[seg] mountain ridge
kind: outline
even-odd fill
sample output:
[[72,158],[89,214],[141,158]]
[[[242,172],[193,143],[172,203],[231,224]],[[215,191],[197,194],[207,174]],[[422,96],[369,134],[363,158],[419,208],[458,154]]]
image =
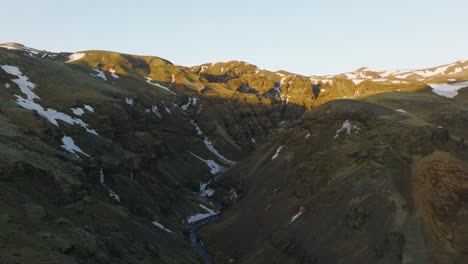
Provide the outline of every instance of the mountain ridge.
[[[293,73],[282,69],[274,71],[269,71],[270,72],[291,75],[296,75],[308,77],[316,77],[320,79],[328,79],[339,76],[346,75],[348,73],[371,72],[380,72],[386,73],[390,72],[403,73],[426,72],[434,72],[430,70],[436,70],[448,66],[462,66],[460,72],[468,69],[468,60],[457,60],[455,62],[428,67],[408,69],[394,69],[378,70],[364,66],[352,71],[329,75],[313,75],[315,74],[306,75]],[[210,62],[192,66],[181,65],[175,64],[170,61],[154,55],[138,55],[127,53],[121,53],[116,51],[98,50],[86,50],[71,52],[51,52],[44,50],[41,51],[45,53],[61,53],[68,54],[92,52],[106,52],[141,57],[152,57],[160,59],[177,66],[190,69],[207,67],[212,66],[235,64],[252,65],[257,71],[268,71],[267,69],[259,69],[257,66],[246,61],[234,60]],[[0,43],[0,48],[12,48],[38,51],[38,50],[28,47],[20,43],[12,42],[7,42],[5,43]],[[443,74],[447,72],[436,73],[439,74]],[[402,80],[407,78],[398,78]],[[388,77],[387,73],[385,77]]]

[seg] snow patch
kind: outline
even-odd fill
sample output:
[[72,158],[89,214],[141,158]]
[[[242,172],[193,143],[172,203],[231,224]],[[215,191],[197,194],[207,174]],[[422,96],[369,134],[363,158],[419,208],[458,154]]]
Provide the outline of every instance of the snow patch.
[[89,128],[87,123],[80,119],[74,118],[64,113],[58,111],[54,109],[45,109],[40,105],[33,100],[36,99],[41,99],[32,91],[36,88],[36,84],[30,82],[28,77],[24,76],[22,72],[17,67],[6,65],[0,67],[6,72],[13,75],[17,76],[18,78],[11,81],[17,84],[23,94],[25,94],[27,98],[24,98],[18,95],[15,95],[17,99],[16,103],[22,107],[29,110],[33,110],[37,112],[40,116],[44,117],[50,122],[56,126],[59,126],[57,120],[65,122],[69,124],[73,124],[78,125],[82,127],[88,132],[93,134],[98,135],[96,131]]
[[166,112],[172,115],[172,113],[168,107],[167,107],[163,101],[160,102],[164,105],[164,107]]
[[89,155],[85,153],[77,146],[76,145],[71,137],[65,136],[62,139],[63,146],[60,146],[77,157],[80,158],[78,154],[81,154],[86,156],[89,157]]
[[361,79],[352,79],[352,80],[355,85],[358,85],[362,82],[366,80]]
[[134,104],[134,99],[130,98],[125,97],[127,98],[125,98],[126,104],[133,106]]
[[232,165],[236,164],[236,162],[228,159],[218,152],[215,148],[212,142],[213,141],[210,141],[208,137],[204,136],[203,135],[203,133],[199,126],[192,120],[191,121],[192,125],[194,126],[198,135],[203,136],[204,138],[203,142],[209,151],[216,156],[222,161],[227,164]]
[[220,212],[218,212],[207,207],[201,204],[199,204],[200,207],[207,211],[207,213],[202,214],[198,214],[191,216],[187,218],[187,221],[189,224],[195,222],[199,221],[204,219],[218,214]]
[[78,107],[79,108],[71,108],[72,111],[74,115],[81,116],[84,114],[84,110],[83,109]]
[[192,155],[202,161],[206,163],[206,164],[210,169],[211,174],[215,175],[221,172],[223,172],[226,168],[216,163],[215,161],[211,160],[206,160],[198,156],[191,152],[188,152]]
[[70,59],[67,62],[67,63],[79,60],[83,58],[83,56],[84,58],[86,54],[84,53],[73,53],[75,54],[71,54],[68,58]]
[[152,224],[157,227],[164,231],[169,232],[167,233],[175,234],[174,232],[164,227],[163,225],[156,221],[153,221]]
[[458,90],[462,89],[463,88],[468,87],[468,81],[465,82],[451,83],[433,84],[429,83],[428,85],[432,87],[434,93],[438,94],[438,95],[450,98],[452,98],[458,95]]
[[114,69],[110,69],[109,71],[112,77],[118,79],[119,79],[119,76],[117,75],[115,70]]
[[106,81],[107,81],[107,77],[106,77],[104,72],[98,69],[92,69],[97,73],[95,74],[90,74],[93,76],[98,77]]
[[17,79],[11,80],[13,82],[18,85],[22,93],[23,93],[27,96],[27,100],[40,99],[33,91],[36,87],[36,84],[30,82],[28,77],[27,77],[20,71],[18,67],[7,65],[2,65],[1,68],[7,73],[11,75],[13,75],[17,77]]
[[305,210],[304,207],[300,207],[299,212],[292,217],[291,216],[290,224],[292,223],[303,214],[304,210]]
[[157,106],[155,105],[151,107],[153,108],[150,110],[160,118],[162,118],[162,117],[159,111]]
[[336,131],[336,136],[335,134],[334,139],[337,138],[342,131],[346,131],[347,134],[351,134],[352,129],[358,129],[358,127],[356,125],[352,126],[351,122],[349,120],[345,120],[341,127],[341,128]]
[[0,48],[4,48],[10,50],[19,50],[16,48],[11,46],[5,45],[0,45]]
[[201,182],[200,184],[200,188],[199,193],[201,197],[211,197],[215,192],[216,191],[212,189],[207,186],[211,183],[211,180],[205,183]]
[[280,152],[284,146],[280,146],[276,151],[276,153],[272,156],[271,160],[272,160],[276,159],[279,155]]
[[85,109],[90,112],[94,112],[94,108],[89,105],[85,105],[83,106],[84,108]]
[[109,195],[114,201],[119,202],[120,202],[120,198],[114,191],[109,188],[108,187]]
[[167,91],[174,95],[177,95],[167,87],[164,86],[158,83],[155,83],[151,82],[152,80],[151,78],[147,77],[146,80],[147,83],[162,89]]
[[103,187],[107,188],[108,192],[109,192],[109,196],[116,202],[120,202],[120,197],[112,190],[105,184],[105,177],[103,172],[101,168],[100,173],[100,183]]
[[191,106],[196,106],[197,104],[197,100],[199,100],[199,99],[195,97],[191,98],[189,97],[188,103],[183,105],[180,107],[183,111],[187,111]]

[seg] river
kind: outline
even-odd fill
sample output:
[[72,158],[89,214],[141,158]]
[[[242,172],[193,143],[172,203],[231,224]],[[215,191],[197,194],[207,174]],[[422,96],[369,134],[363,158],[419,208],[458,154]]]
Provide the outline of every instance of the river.
[[203,226],[207,224],[209,224],[217,220],[219,216],[215,215],[203,219],[196,222],[191,223],[189,227],[189,235],[190,233],[189,239],[197,254],[201,256],[204,264],[212,264],[211,256],[209,255],[203,245],[203,244],[199,239],[197,233],[199,229]]

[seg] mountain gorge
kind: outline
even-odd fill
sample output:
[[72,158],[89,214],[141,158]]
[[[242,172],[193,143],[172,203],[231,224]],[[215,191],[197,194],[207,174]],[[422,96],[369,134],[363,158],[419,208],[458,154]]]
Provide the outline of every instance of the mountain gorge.
[[[468,135],[468,60],[421,70],[375,70],[366,68],[331,76],[304,76],[284,71],[272,72],[242,61],[219,62],[190,67],[176,65],[162,58],[93,50],[71,53],[36,50],[16,43],[0,44],[0,263],[467,263],[468,257],[468,151],[464,140]],[[210,218],[209,224],[196,224]]]

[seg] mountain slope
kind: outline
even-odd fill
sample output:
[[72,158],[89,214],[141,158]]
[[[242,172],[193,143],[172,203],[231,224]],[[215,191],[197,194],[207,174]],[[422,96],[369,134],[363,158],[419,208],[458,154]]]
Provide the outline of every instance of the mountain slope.
[[[392,165],[398,170],[385,172],[389,178],[412,167],[414,153],[427,157],[432,149],[453,153],[450,157],[457,165],[465,150],[455,151],[453,144],[466,136],[465,122],[467,93],[462,82],[467,80],[463,64],[453,64],[463,70],[452,75],[452,65],[441,75],[421,80],[409,76],[396,82],[393,76],[383,82],[381,75],[357,84],[347,75],[315,77],[263,70],[245,62],[233,61],[189,67],[179,66],[159,57],[141,56],[94,50],[73,53],[40,51],[17,44],[0,44],[0,181],[1,233],[0,262],[41,263],[198,263],[202,261],[189,243],[191,220],[220,210],[236,196],[240,198],[205,235],[209,252],[214,254],[216,263],[225,261],[258,262],[269,252],[282,258],[290,238],[282,230],[275,234],[275,246],[258,246],[271,240],[271,228],[284,226],[294,214],[299,214],[291,225],[298,224],[298,232],[307,222],[301,223],[314,207],[320,213],[329,212],[316,205],[311,197],[331,179],[333,194],[323,191],[324,199],[346,189],[343,179]],[[395,155],[375,163],[366,160],[358,165],[346,153],[365,146],[371,152],[397,140],[393,135],[401,129],[407,130],[408,146],[403,142]],[[271,199],[277,201],[278,214],[287,220],[267,224],[266,215],[258,215],[259,232],[250,221],[255,213],[250,210],[269,207],[263,203]],[[330,257],[327,250],[319,247],[306,247],[286,254],[285,261],[296,261],[303,255],[308,262],[311,257]],[[427,83],[442,83],[449,86],[451,99],[441,96],[431,91]],[[427,186],[419,195],[418,208],[429,215],[435,214],[424,202],[433,187]],[[344,196],[363,195],[377,183],[369,181],[365,187],[349,190]],[[411,185],[412,181],[405,181],[398,188],[388,183],[377,182],[394,194]],[[355,130],[366,135],[366,141],[343,144],[348,136],[355,136]],[[337,221],[347,207],[341,203],[328,218]],[[253,227],[247,241],[234,232]],[[438,128],[438,124],[450,129],[449,140]],[[348,241],[362,246],[364,236]],[[275,186],[287,183],[286,189],[273,191]],[[310,255],[309,249],[320,250],[320,255]],[[212,203],[207,197],[213,194],[219,203]],[[395,110],[400,108],[411,113],[411,117]],[[425,139],[431,142],[414,152]],[[232,240],[237,245],[231,249],[225,242]],[[340,256],[349,257],[349,251],[343,249]],[[300,243],[312,238],[297,236]],[[331,235],[326,243],[337,245]],[[305,196],[312,200],[307,203],[299,203]],[[332,167],[328,162],[334,157],[338,158]],[[409,200],[410,191],[400,194]],[[357,100],[334,101],[341,98],[352,98]],[[336,134],[336,129],[343,124],[342,132]],[[453,242],[460,248],[463,239]],[[347,118],[352,124],[350,129],[345,123]],[[380,138],[372,134],[384,132]],[[464,188],[458,191],[463,198]],[[315,174],[324,174],[316,180]]]
[[[464,117],[468,109],[465,102],[458,102],[431,94],[393,92],[369,97],[361,101],[338,100],[326,104],[287,127],[271,135],[264,144],[238,165],[225,174],[217,189],[216,198],[231,206],[218,222],[207,227],[203,237],[217,263],[350,263],[465,263],[468,258],[466,247],[468,225],[466,212],[468,187],[467,147],[464,140],[468,123]],[[447,122],[444,117],[455,113],[457,122]],[[249,236],[237,236],[241,232]]]

